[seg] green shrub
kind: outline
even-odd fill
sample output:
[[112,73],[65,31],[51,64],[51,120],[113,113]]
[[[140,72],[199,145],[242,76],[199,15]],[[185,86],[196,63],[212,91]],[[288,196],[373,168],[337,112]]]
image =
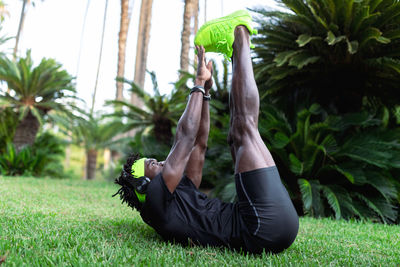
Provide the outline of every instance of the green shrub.
[[63,177],[63,166],[61,162],[64,152],[64,148],[61,140],[53,135],[47,132],[40,135],[32,146],[24,146],[18,153],[16,150],[12,142],[7,142],[5,151],[0,154],[0,173],[3,175],[18,176],[16,175],[33,176],[40,176]]
[[398,0],[373,1],[365,0],[354,1],[346,0],[280,0],[281,6],[288,9],[284,11],[279,11],[263,9],[258,10],[259,35],[252,41],[256,45],[255,54],[255,69],[257,83],[260,87],[262,97],[267,96],[272,99],[292,118],[298,110],[309,106],[313,103],[319,103],[331,113],[343,114],[349,112],[357,112],[367,102],[379,105],[383,103],[388,106],[398,105],[400,100],[398,91],[400,80],[400,4]]
[[[400,129],[391,130],[382,126],[383,122],[378,116],[371,115],[366,112],[353,113],[342,116],[329,116],[319,105],[315,104],[308,109],[304,109],[297,114],[296,121],[291,125],[284,114],[273,106],[264,106],[259,125],[261,134],[273,156],[281,175],[282,180],[288,190],[291,197],[299,214],[306,214],[316,217],[334,216],[336,218],[358,218],[386,222],[396,222],[398,215],[395,206],[400,204],[398,174],[400,170]],[[233,199],[236,193],[233,180],[218,192],[220,197],[229,200]]]
[[396,221],[397,213],[393,205],[397,202],[398,192],[395,179],[391,174],[391,170],[400,169],[400,154],[399,129],[391,130],[382,126],[382,119],[363,111],[342,116],[328,116],[319,105],[315,104],[299,112],[294,126],[290,125],[283,113],[271,106],[265,107],[263,111],[263,122],[260,126],[260,130],[280,170],[282,178],[286,184],[298,209],[300,201],[304,212],[316,217],[333,215],[337,218],[370,218],[386,222]]
[[18,119],[18,117],[16,113],[9,107],[0,107],[0,152],[1,154],[4,150],[5,152],[7,142],[12,142],[15,130],[17,125]]

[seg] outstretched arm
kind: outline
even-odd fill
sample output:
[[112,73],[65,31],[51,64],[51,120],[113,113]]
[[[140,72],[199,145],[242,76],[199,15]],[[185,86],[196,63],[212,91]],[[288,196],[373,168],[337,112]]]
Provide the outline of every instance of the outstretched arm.
[[[205,156],[207,148],[207,143],[209,134],[210,126],[209,101],[203,101],[202,110],[201,120],[199,129],[195,143],[195,146],[191,154],[185,170],[187,176],[193,183],[198,189],[200,185],[202,178],[202,171],[205,160]],[[213,83],[212,78],[210,78],[204,85],[206,95],[208,95]],[[211,75],[213,71],[212,67],[212,63],[211,60],[205,67],[210,71]]]
[[[175,143],[165,161],[162,173],[165,183],[170,192],[173,192],[179,183],[181,179],[186,166],[195,144],[200,126],[201,115],[203,103],[203,94],[200,92],[195,92],[190,95],[186,108],[179,121],[177,127],[175,139]],[[204,86],[205,82],[211,78],[211,72],[206,68],[205,61],[205,51],[203,47],[197,47],[199,63],[196,79],[196,85]]]

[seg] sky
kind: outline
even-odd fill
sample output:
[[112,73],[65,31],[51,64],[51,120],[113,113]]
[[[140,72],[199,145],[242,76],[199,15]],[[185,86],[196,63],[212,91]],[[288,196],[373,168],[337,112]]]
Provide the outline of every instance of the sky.
[[[23,57],[30,48],[35,65],[39,63],[42,58],[54,58],[72,75],[76,77],[75,83],[78,96],[86,101],[88,108],[91,104],[91,99],[94,89],[100,49],[101,31],[102,31],[105,0],[91,0],[85,27],[83,26],[87,0],[36,0],[34,7],[30,6],[27,12],[24,28],[20,39],[18,55]],[[161,93],[168,94],[173,88],[172,83],[178,79],[178,75],[184,4],[184,0],[153,0],[152,18],[147,69],[156,73]],[[120,0],[109,0],[101,65],[97,90],[95,110],[104,110],[104,101],[114,99],[116,90],[115,78],[117,71],[118,38],[120,18]],[[199,27],[205,22],[205,13],[208,20],[227,15],[237,10],[259,6],[265,6],[271,8],[276,8],[276,3],[272,0],[208,0],[205,11],[205,0],[199,0],[200,13],[199,18]],[[132,15],[128,34],[125,73],[125,78],[133,81],[140,6],[140,0],[131,0],[133,4]],[[3,23],[0,35],[12,37],[16,35],[22,6],[22,0],[4,0],[9,14]],[[11,53],[16,39],[12,39],[2,46],[2,50]],[[151,92],[152,88],[150,76],[146,76],[145,90]],[[222,60],[222,56],[208,53],[207,58]],[[129,94],[125,88],[124,97],[128,98]],[[195,56],[192,49],[191,58]]]

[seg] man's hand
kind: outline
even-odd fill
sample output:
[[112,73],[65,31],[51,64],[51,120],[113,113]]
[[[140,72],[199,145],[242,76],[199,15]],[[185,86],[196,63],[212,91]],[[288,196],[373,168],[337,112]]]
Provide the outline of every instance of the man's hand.
[[212,66],[212,62],[210,60],[207,65],[206,62],[205,55],[205,51],[204,47],[200,46],[196,46],[197,53],[198,59],[198,64],[197,75],[195,81],[195,85],[200,85],[204,87],[207,92],[211,88],[212,84],[212,72],[213,70]]

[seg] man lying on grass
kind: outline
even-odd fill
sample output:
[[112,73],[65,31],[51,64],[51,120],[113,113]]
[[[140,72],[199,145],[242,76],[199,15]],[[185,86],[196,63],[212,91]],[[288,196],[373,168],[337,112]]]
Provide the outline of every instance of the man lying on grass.
[[[223,246],[252,253],[271,252],[277,253],[289,247],[294,241],[298,231],[298,217],[287,192],[281,182],[279,174],[271,155],[261,138],[258,129],[259,99],[258,91],[254,78],[250,53],[250,44],[249,35],[256,33],[251,26],[251,18],[247,11],[238,11],[224,18],[208,22],[199,31],[195,39],[196,49],[199,63],[194,87],[191,91],[186,108],[178,123],[175,140],[167,159],[161,163],[154,159],[142,158],[135,156],[129,157],[120,176],[115,182],[122,186],[115,195],[120,194],[121,199],[131,207],[138,210],[143,220],[154,229],[167,241],[173,241],[186,245],[193,243],[206,246]],[[235,203],[225,203],[217,199],[210,199],[198,190],[201,182],[210,124],[209,107],[209,91],[212,85],[212,64],[205,61],[205,51],[221,52],[233,60],[233,75],[230,96],[230,128],[228,139],[235,167],[236,188],[239,201]]]

